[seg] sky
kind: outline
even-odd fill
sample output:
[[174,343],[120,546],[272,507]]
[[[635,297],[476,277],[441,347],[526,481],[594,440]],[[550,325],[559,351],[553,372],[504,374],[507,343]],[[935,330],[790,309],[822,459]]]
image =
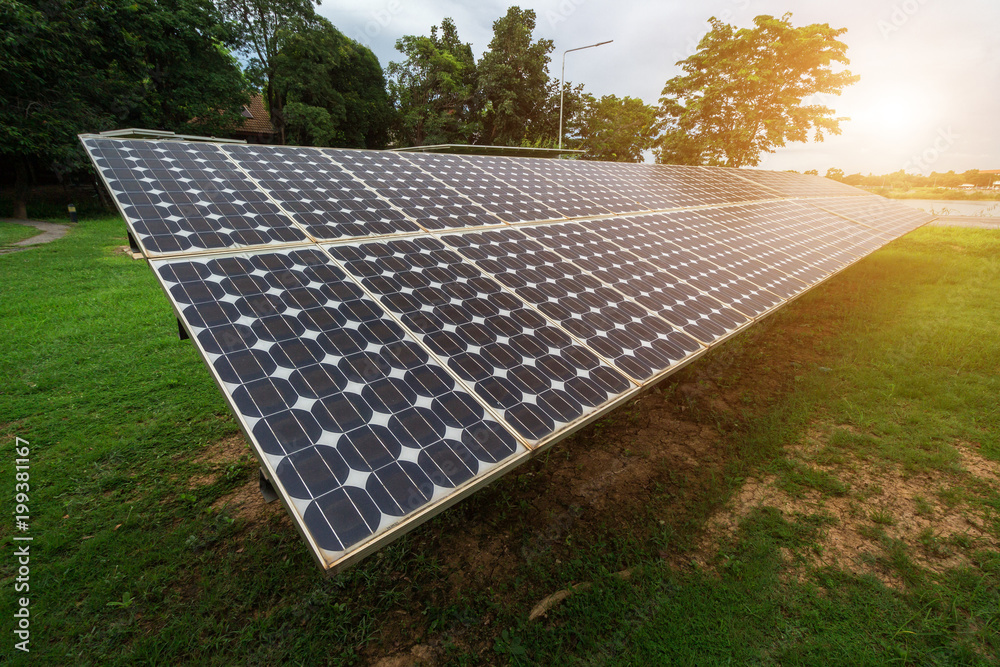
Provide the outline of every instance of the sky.
[[[839,38],[848,45],[849,70],[862,78],[838,97],[820,100],[851,120],[841,123],[842,134],[817,142],[790,144],[763,159],[760,168],[798,170],[839,168],[848,173],[889,173],[904,169],[913,173],[975,169],[1000,169],[1000,8],[998,0],[809,0],[522,0],[518,6],[537,11],[536,37],[554,40],[550,74],[558,77],[563,50],[611,39],[614,43],[566,55],[566,80],[583,84],[591,95],[635,96],[656,105],[665,82],[681,72],[675,63],[693,53],[712,16],[740,27],[751,27],[753,17],[763,14],[778,16],[791,11],[793,26],[823,22],[849,31]],[[401,35],[425,35],[446,16],[455,20],[461,40],[471,43],[477,61],[490,42],[493,21],[505,14],[511,3],[492,0],[353,0],[345,4],[328,0],[317,9],[347,35],[371,47],[383,66],[402,57],[393,47]]]

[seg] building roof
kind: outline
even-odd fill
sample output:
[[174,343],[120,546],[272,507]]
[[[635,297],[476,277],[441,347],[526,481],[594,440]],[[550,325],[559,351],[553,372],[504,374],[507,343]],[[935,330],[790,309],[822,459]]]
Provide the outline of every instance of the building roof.
[[275,132],[268,113],[265,107],[262,94],[252,95],[249,105],[244,105],[242,114],[245,119],[241,126],[235,130],[235,134],[270,134]]

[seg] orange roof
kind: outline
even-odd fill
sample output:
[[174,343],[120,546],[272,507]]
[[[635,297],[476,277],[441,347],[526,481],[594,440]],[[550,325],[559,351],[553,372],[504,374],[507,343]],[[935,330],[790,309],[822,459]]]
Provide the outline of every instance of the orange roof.
[[253,95],[249,104],[243,106],[243,115],[245,119],[243,123],[235,132],[242,134],[267,134],[275,132],[264,104],[263,95]]

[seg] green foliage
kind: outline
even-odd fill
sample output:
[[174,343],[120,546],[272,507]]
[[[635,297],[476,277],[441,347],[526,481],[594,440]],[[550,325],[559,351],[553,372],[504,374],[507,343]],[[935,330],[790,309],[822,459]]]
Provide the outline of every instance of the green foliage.
[[591,99],[583,116],[580,147],[587,150],[586,159],[629,162],[642,162],[642,152],[652,147],[656,132],[656,109],[639,99],[630,97],[618,98],[612,94],[595,101]]
[[833,110],[820,104],[802,104],[805,99],[817,94],[836,95],[859,78],[846,71],[835,71],[836,64],[848,64],[847,45],[837,40],[847,29],[833,29],[827,24],[814,24],[796,28],[791,25],[791,13],[778,19],[765,15],[754,18],[755,27],[738,30],[714,17],[710,21],[712,28],[700,42],[698,52],[679,63],[685,73],[667,81],[661,97],[660,112],[665,132],[659,143],[657,158],[662,163],[723,165],[734,167],[758,165],[762,155],[790,142],[806,142],[812,130],[815,140],[822,141],[826,133],[839,134],[841,118],[833,118]]
[[316,21],[314,6],[321,2],[310,0],[216,0],[217,6],[236,31],[236,37],[239,43],[238,52],[249,58],[248,73],[255,82],[263,87],[271,121],[277,133],[280,143],[285,143],[285,127],[284,100],[275,85],[275,78],[283,33],[293,26]]
[[148,72],[146,91],[140,103],[124,121],[124,125],[225,137],[231,129],[242,122],[241,109],[249,100],[249,82],[245,80],[239,63],[229,50],[234,44],[235,32],[209,0],[138,0],[134,26],[129,28],[130,33],[140,36],[140,52]]
[[279,50],[276,56],[272,89],[283,110],[286,143],[357,148],[381,148],[386,145],[393,112],[386,91],[386,84],[379,61],[368,48],[346,37],[326,19],[318,18],[313,22],[294,21],[278,35]]
[[[219,133],[239,120],[239,109],[247,100],[245,83],[238,64],[225,48],[234,37],[209,0],[110,0],[101,3],[67,0],[28,4],[17,0],[0,0],[0,24],[4,25],[0,53],[0,155],[13,162],[17,179],[15,214],[22,218],[29,185],[29,165],[33,163],[62,175],[87,165],[76,135],[130,125],[175,130]],[[199,122],[187,125],[193,117]]]
[[551,119],[552,98],[548,71],[549,55],[553,48],[553,40],[543,39],[533,40],[532,36],[536,23],[535,10],[523,10],[515,6],[493,24],[494,35],[478,66],[479,85],[485,100],[482,143],[493,145],[521,145],[525,140],[536,141],[551,124],[545,125],[546,116]]
[[470,44],[460,42],[454,20],[447,18],[442,21],[440,28],[433,26],[429,37],[408,35],[397,40],[395,48],[406,57],[402,63],[391,62],[388,67],[390,93],[399,113],[397,136],[397,143],[402,146],[473,143],[481,130],[480,116],[482,100],[478,90],[476,65]]
[[66,172],[83,164],[83,154],[77,147],[76,133],[109,129],[132,110],[144,96],[146,71],[138,36],[126,30],[137,19],[138,7],[113,0],[98,5],[80,0],[62,0],[36,5],[13,0],[0,0],[0,24],[4,25],[0,54],[0,155],[23,162],[32,158],[53,165],[57,172]]

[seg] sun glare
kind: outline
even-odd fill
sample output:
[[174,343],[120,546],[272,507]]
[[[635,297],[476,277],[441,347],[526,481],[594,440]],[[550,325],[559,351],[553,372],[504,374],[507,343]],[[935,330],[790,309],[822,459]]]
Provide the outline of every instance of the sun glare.
[[930,120],[930,116],[927,99],[906,90],[883,91],[877,98],[872,100],[866,115],[870,126],[882,136],[893,139],[902,139],[924,130]]

